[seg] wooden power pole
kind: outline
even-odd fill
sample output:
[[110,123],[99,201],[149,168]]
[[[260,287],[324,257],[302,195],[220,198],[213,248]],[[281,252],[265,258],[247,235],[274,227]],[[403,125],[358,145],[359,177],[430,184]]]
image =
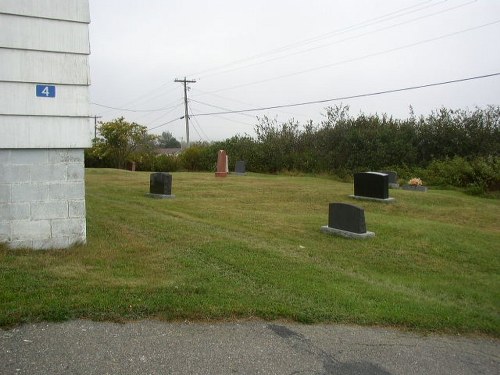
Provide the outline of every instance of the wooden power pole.
[[175,79],[174,83],[175,82],[178,82],[183,83],[184,87],[184,94],[185,114],[186,132],[187,148],[191,147],[190,146],[189,129],[189,117],[188,108],[187,87],[187,83],[196,83],[196,80],[187,80],[185,76],[184,79]]

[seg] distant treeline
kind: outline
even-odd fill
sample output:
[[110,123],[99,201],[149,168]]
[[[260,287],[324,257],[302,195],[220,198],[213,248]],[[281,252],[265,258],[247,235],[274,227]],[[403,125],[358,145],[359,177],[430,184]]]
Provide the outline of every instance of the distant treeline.
[[433,112],[427,116],[415,117],[411,111],[408,119],[403,120],[384,115],[351,115],[347,106],[327,107],[325,118],[320,124],[309,123],[302,125],[294,120],[281,123],[266,117],[260,119],[255,128],[256,136],[236,136],[221,142],[194,144],[178,157],[142,157],[137,168],[141,170],[158,170],[173,171],[182,169],[193,171],[214,171],[218,149],[225,149],[229,155],[230,171],[237,160],[245,160],[248,171],[267,173],[289,172],[294,173],[330,174],[346,179],[357,171],[396,170],[402,178],[416,174],[434,184],[466,187],[480,191],[498,189],[500,182],[500,106],[489,106],[485,109],[465,110],[452,110],[444,108]]

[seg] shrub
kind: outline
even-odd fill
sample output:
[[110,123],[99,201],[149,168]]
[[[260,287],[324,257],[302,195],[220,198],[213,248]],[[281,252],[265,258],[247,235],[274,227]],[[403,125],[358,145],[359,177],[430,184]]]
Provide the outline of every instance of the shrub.
[[179,157],[181,166],[184,169],[190,171],[211,171],[215,170],[216,160],[217,156],[216,152],[212,152],[211,148],[206,145],[196,144],[182,151]]
[[152,169],[153,171],[158,172],[174,172],[179,170],[180,168],[180,162],[178,157],[174,155],[158,155],[154,163],[154,167]]
[[425,178],[430,184],[445,187],[451,186],[465,188],[472,194],[481,194],[490,191],[498,190],[500,186],[500,157],[489,156],[491,157],[479,157],[475,158],[470,161],[461,157],[455,157],[451,159],[439,160],[434,161],[424,170]]

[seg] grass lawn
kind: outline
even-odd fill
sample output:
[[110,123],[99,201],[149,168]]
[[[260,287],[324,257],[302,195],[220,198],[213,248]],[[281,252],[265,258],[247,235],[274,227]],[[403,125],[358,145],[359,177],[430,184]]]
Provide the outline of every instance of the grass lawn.
[[[0,247],[0,326],[36,321],[81,318],[118,321],[146,318],[201,320],[247,318],[290,319],[302,322],[331,322],[394,326],[426,332],[481,333],[500,338],[500,200],[472,197],[456,191],[432,190],[426,193],[398,190],[389,191],[397,202],[389,204],[351,200],[353,185],[324,178],[256,175],[215,178],[213,173],[173,173],[173,199],[159,200],[146,197],[149,187],[149,173],[89,168],[87,172],[87,245],[64,251],[11,251]],[[368,240],[351,240],[320,233],[320,227],[327,224],[329,202],[348,202],[364,208],[368,231],[376,232],[376,237]]]

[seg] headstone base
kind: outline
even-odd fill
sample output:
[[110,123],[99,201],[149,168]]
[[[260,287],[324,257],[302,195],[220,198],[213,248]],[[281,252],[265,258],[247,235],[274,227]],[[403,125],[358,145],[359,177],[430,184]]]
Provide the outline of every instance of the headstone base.
[[171,199],[175,198],[175,195],[170,195],[158,194],[148,193],[145,195],[151,198],[160,199]]
[[355,239],[364,239],[368,238],[375,237],[375,233],[374,232],[370,232],[368,231],[364,233],[356,233],[338,229],[329,227],[327,226],[322,226],[321,228],[321,232],[334,235]]
[[427,192],[428,190],[428,188],[424,186],[419,186],[407,185],[403,185],[402,188],[403,190],[407,190],[423,192]]
[[225,177],[229,174],[226,172],[215,172],[215,176],[218,177]]
[[401,186],[397,183],[390,183],[388,184],[389,188],[396,189],[397,189]]
[[381,202],[386,203],[391,203],[395,201],[395,198],[392,197],[384,199],[370,197],[351,195],[349,195],[349,197],[360,200],[364,200]]

